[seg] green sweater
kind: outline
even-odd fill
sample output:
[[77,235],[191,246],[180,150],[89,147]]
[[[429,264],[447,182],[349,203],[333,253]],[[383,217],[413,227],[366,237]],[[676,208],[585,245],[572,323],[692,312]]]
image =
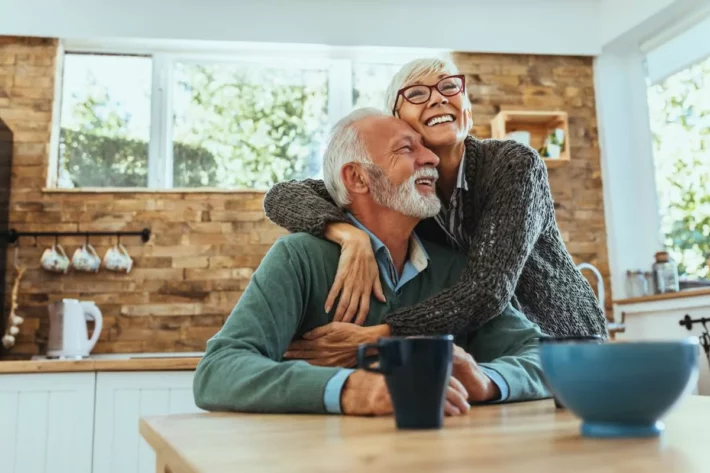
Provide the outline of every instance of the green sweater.
[[[208,342],[205,355],[197,367],[193,385],[196,404],[204,410],[267,412],[298,412],[325,413],[324,392],[327,383],[341,368],[317,367],[302,361],[282,361],[282,356],[291,341],[306,332],[331,321],[337,305],[328,313],[324,312],[323,305],[335,276],[341,250],[336,244],[305,234],[294,234],[279,239],[266,255],[222,329]],[[541,333],[535,325],[511,307],[474,333],[457,336],[456,342],[474,356],[479,364],[495,370],[506,380],[510,389],[509,400],[538,398],[548,396],[542,381],[536,338]],[[458,253],[441,246],[423,242],[430,259],[428,267],[395,294],[384,285],[387,302],[383,304],[372,297],[370,311],[365,326],[382,324],[386,315],[401,308],[411,306],[438,293],[456,282],[466,262]]]

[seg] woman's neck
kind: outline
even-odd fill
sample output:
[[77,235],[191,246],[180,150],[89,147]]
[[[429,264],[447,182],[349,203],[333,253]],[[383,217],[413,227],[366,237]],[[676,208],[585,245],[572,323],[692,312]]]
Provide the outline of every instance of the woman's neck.
[[439,177],[437,183],[438,190],[447,203],[455,188],[458,174],[458,170],[464,153],[465,143],[462,141],[453,145],[437,148],[429,148],[440,158],[440,163],[438,167]]

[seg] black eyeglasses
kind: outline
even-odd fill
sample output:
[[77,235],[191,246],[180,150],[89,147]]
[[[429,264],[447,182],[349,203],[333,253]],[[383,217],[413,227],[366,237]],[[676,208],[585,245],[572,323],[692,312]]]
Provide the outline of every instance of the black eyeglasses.
[[431,86],[422,84],[409,86],[398,90],[393,109],[391,114],[395,115],[400,94],[404,99],[413,104],[422,104],[427,102],[430,98],[433,90],[435,89],[442,95],[446,97],[454,96],[462,92],[465,88],[465,75],[453,75],[442,78],[437,84]]

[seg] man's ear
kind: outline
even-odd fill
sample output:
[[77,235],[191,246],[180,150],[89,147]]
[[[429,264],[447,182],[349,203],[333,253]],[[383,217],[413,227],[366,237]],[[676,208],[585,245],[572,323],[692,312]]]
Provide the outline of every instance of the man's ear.
[[367,174],[364,168],[357,163],[348,163],[341,168],[341,178],[345,187],[350,194],[366,194],[369,190],[369,183]]

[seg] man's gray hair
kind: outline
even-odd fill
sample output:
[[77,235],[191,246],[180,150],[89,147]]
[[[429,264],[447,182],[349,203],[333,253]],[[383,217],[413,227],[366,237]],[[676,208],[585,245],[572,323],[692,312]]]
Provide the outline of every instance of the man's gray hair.
[[341,177],[342,167],[350,163],[373,163],[355,125],[359,121],[368,117],[387,116],[383,111],[375,108],[360,108],[351,112],[336,123],[330,132],[323,159],[323,167],[324,183],[330,195],[339,207],[345,207],[351,203],[350,197]]

